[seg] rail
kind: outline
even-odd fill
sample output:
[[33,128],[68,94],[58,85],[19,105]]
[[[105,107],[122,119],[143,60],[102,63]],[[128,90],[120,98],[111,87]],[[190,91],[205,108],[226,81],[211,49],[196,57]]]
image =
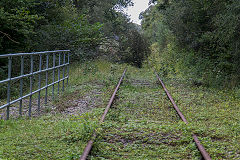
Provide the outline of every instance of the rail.
[[[37,110],[40,111],[41,90],[45,90],[45,104],[47,104],[48,96],[48,88],[52,86],[52,98],[54,101],[54,96],[55,84],[57,84],[57,92],[59,95],[60,89],[60,82],[62,82],[62,92],[65,88],[65,79],[66,81],[66,86],[68,86],[69,76],[70,53],[70,50],[56,50],[54,51],[35,52],[29,53],[17,53],[0,55],[0,58],[8,58],[8,78],[4,80],[0,80],[0,84],[7,83],[7,100],[6,104],[0,106],[0,110],[6,108],[7,108],[6,113],[6,119],[9,119],[10,113],[10,106],[15,103],[19,102],[19,115],[22,116],[22,112],[23,102],[22,100],[29,97],[28,116],[31,117],[32,113],[32,96],[38,92],[38,98],[37,103],[38,107]],[[16,100],[11,100],[11,93],[12,81],[16,80],[20,80],[19,96]],[[17,58],[15,57],[20,57],[20,75],[18,76],[12,77],[12,66],[13,58]],[[30,78],[29,89],[30,89],[29,94],[23,95],[23,80],[28,77]],[[30,57],[30,73],[24,74],[24,62],[25,57]],[[33,92],[34,85],[33,87],[34,81],[34,75],[38,75],[38,89]],[[38,70],[34,72],[34,59],[36,56],[39,58],[38,65]],[[45,86],[42,86],[42,73],[45,73]],[[49,83],[49,78],[50,70],[52,73],[52,83]],[[52,67],[49,66],[49,61],[52,57]],[[43,55],[46,60],[45,64],[43,64]],[[57,71],[57,79],[55,79],[56,69]],[[61,67],[62,69],[62,79],[61,76]],[[41,67],[45,65],[45,68]],[[58,59],[57,61],[56,56]]]
[[[103,114],[100,121],[100,124],[104,122],[106,116],[115,98],[117,92],[120,86],[125,75],[127,69],[126,68],[123,72],[123,73],[113,93]],[[91,140],[88,141],[88,143],[85,148],[82,155],[81,154],[80,160],[86,160],[92,148],[94,141],[95,140],[97,136],[96,132],[94,132],[92,136]]]
[[[175,109],[179,116],[184,122],[186,124],[188,124],[188,122],[176,104],[171,95],[168,91],[163,82],[160,78],[156,72],[156,75],[163,88],[172,104],[173,104],[174,109]],[[111,98],[104,112],[104,113],[101,118],[100,123],[103,123],[106,116],[114,100],[116,94],[121,84],[126,71],[126,69],[125,69],[120,79],[116,88],[115,89],[114,93],[113,93]],[[93,145],[95,138],[96,140],[97,135],[95,131],[94,131],[91,138],[88,142],[84,150],[82,156],[81,154],[80,160],[85,160],[87,159]],[[201,154],[203,159],[207,160],[211,160],[211,158],[207,152],[204,147],[200,142],[198,138],[195,134],[192,134],[193,139],[197,146]]]
[[[167,89],[163,82],[160,78],[158,74],[156,73],[155,73],[157,77],[157,78],[161,84],[161,85],[163,88],[169,99],[174,107],[174,108],[178,114],[179,116],[185,124],[188,124],[188,122],[178,107],[170,94]],[[198,148],[201,154],[205,160],[211,160],[211,158],[207,152],[204,147],[200,142],[198,138],[195,134],[192,134],[192,136],[194,140],[194,141]]]

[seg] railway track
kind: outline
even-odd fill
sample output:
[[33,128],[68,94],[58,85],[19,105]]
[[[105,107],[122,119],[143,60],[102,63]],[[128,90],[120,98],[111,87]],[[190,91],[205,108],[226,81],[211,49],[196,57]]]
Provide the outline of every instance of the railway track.
[[[167,96],[171,103],[178,115],[181,119],[187,126],[188,122],[176,104],[174,100],[167,89],[163,82],[157,73],[155,73],[157,78],[165,92]],[[100,120],[100,123],[103,123],[107,114],[111,107],[115,98],[116,94],[119,89],[125,75],[126,71],[126,69],[125,69],[114,91],[102,116]],[[211,158],[207,152],[206,151],[204,147],[200,142],[197,136],[198,135],[192,134],[192,137],[198,149],[201,154],[203,159],[207,160],[211,160]],[[97,136],[96,132],[94,132],[91,139],[88,143],[84,150],[84,151],[80,159],[81,160],[86,160],[93,146],[95,140]],[[145,85],[147,84],[145,83],[144,83]]]

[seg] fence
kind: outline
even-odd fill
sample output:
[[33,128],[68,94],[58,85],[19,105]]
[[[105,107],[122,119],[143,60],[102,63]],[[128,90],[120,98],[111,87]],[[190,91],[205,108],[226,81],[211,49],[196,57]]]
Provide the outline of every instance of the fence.
[[[9,119],[10,111],[10,106],[15,103],[19,102],[19,115],[22,116],[22,112],[23,102],[22,100],[29,97],[28,116],[31,117],[32,113],[32,96],[38,92],[37,109],[40,112],[40,94],[42,90],[45,90],[45,104],[47,104],[48,96],[48,88],[52,86],[52,98],[54,101],[54,96],[55,84],[57,84],[57,92],[59,95],[60,89],[60,82],[62,82],[62,91],[64,91],[65,83],[68,87],[69,75],[69,68],[70,54],[70,50],[57,50],[55,51],[34,52],[32,53],[19,53],[0,55],[0,58],[8,58],[8,78],[0,81],[0,84],[7,83],[7,91],[6,100],[7,98],[6,104],[0,106],[0,110],[6,108],[6,119]],[[15,80],[20,80],[19,98],[15,99],[16,100],[11,100],[11,82]],[[14,57],[20,57],[20,75],[18,76],[12,77],[12,63]],[[30,80],[29,86],[30,90],[28,94],[23,95],[23,82],[24,78],[29,78]],[[26,60],[26,56],[30,62],[30,73],[24,74],[24,57]],[[38,85],[37,90],[33,91],[33,81],[34,75],[38,75]],[[34,72],[34,59],[37,55],[38,59],[38,69]],[[45,86],[42,87],[42,75],[45,71]],[[52,83],[49,83],[49,75],[50,75],[49,71],[51,71],[52,77]],[[61,76],[61,68],[62,70],[62,79]],[[52,59],[52,63],[48,62]],[[58,78],[55,78],[56,73]],[[58,73],[54,72],[57,70]],[[43,60],[44,57],[45,63]],[[58,58],[58,61],[55,59]],[[57,61],[57,66],[56,64]]]

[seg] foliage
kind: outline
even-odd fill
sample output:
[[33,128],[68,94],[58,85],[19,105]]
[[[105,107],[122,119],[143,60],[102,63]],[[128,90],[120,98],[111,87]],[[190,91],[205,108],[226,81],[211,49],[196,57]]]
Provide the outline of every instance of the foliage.
[[[102,28],[102,24],[98,23],[93,24],[89,24],[87,20],[86,15],[80,15],[82,16],[78,16],[70,18],[64,21],[62,24],[58,25],[47,25],[41,26],[40,31],[40,32],[36,38],[37,43],[35,44],[34,48],[38,48],[39,51],[42,47],[49,50],[62,49],[68,48],[66,49],[71,49],[74,53],[72,58],[76,60],[79,60],[78,54],[83,54],[81,53],[76,52],[81,49],[86,51],[95,50],[96,46],[100,44],[102,37],[100,30]],[[95,56],[93,55],[87,55],[90,56]],[[60,37],[58,36],[61,35]]]
[[130,64],[132,64],[140,68],[142,67],[142,65],[143,61],[147,58],[150,53],[149,46],[149,44],[147,40],[144,36],[144,35],[135,30],[130,30],[129,29],[128,34],[125,38],[124,36],[125,39],[121,40],[120,47],[120,52],[123,52],[120,54],[121,58],[120,56],[121,61],[126,62]]
[[[175,59],[175,61],[182,61],[181,65],[175,65],[176,70],[179,70],[179,66],[188,70],[190,69],[194,72],[192,78],[201,80],[206,84],[215,84],[217,85],[222,84],[229,85],[228,81],[231,81],[231,86],[235,86],[239,84],[239,55],[240,57],[239,48],[239,34],[238,27],[240,23],[239,18],[239,8],[240,6],[238,1],[228,1],[224,0],[210,1],[203,1],[199,0],[195,1],[187,0],[171,0],[161,1],[159,0],[152,6],[142,14],[143,16],[143,24],[142,24],[146,34],[152,39],[152,43],[157,42],[160,52],[166,51],[168,44],[174,47],[174,53],[169,53],[174,55],[179,59]],[[192,57],[186,59],[184,57]],[[185,72],[186,70],[181,71]]]
[[24,1],[20,0],[12,1],[2,0],[0,3],[0,50],[1,54],[4,53],[26,50],[29,49],[24,47],[29,47],[31,43],[30,38],[35,34],[34,29],[37,22],[38,21],[43,17],[37,14],[30,12],[29,8],[30,8],[34,5],[33,0]]
[[[105,40],[113,41],[115,37],[121,37],[119,40],[124,42],[117,42],[125,45],[118,47],[120,46],[114,46],[118,51],[121,47],[125,52],[129,46],[123,43],[128,39],[128,44],[133,43],[129,41],[134,39],[128,38],[130,31],[127,30],[135,30],[135,27],[129,23],[129,18],[123,12],[119,12],[119,10],[132,4],[131,0],[106,0],[102,1],[70,0],[28,0],[24,1],[22,0],[10,1],[4,0],[0,2],[0,54],[11,53],[41,51],[46,50],[71,49],[71,61],[83,61],[87,59],[92,59],[100,56],[98,49],[100,45],[106,45]],[[129,55],[124,54],[124,57],[136,57],[127,60],[125,58],[117,59],[125,62],[134,63],[138,57],[138,64],[145,57],[146,53],[137,53],[136,48],[130,50]],[[7,59],[0,59],[0,70],[1,80],[7,78]],[[13,74],[18,73],[19,67],[13,66]],[[123,57],[120,51],[118,57]],[[36,59],[36,64],[38,63]],[[29,65],[25,67],[28,68]]]
[[[119,61],[134,64],[141,67],[142,61],[148,56],[148,44],[145,37],[140,32],[139,26],[136,26],[130,23],[127,15],[120,11],[124,8],[134,4],[129,0],[106,0],[102,1],[70,0],[63,0],[51,1],[47,0],[9,1],[4,0],[0,2],[1,10],[0,9],[1,19],[1,33],[3,36],[0,40],[0,53],[35,51],[49,50],[66,49],[72,50],[74,60],[83,60],[91,58],[95,58],[99,56],[98,49],[99,45],[108,45],[104,43],[109,40],[114,41],[118,37],[118,46],[114,46],[114,49],[119,51],[117,56]],[[5,61],[1,66],[6,65]],[[11,5],[11,9],[7,7]]]
[[[73,1],[69,0],[59,0],[55,1],[45,0],[30,0],[24,1],[20,0],[14,1],[8,1],[4,0],[0,2],[1,27],[0,49],[1,54],[12,52],[22,52],[40,50],[48,50],[63,49],[80,50],[78,49],[88,50],[95,49],[102,39],[102,33],[106,34],[107,28],[115,23],[120,15],[113,7],[123,8],[131,4],[131,0],[122,0],[118,1],[114,0],[96,1],[91,1],[77,0]],[[112,34],[110,29],[107,35]],[[102,25],[106,23],[108,25]]]

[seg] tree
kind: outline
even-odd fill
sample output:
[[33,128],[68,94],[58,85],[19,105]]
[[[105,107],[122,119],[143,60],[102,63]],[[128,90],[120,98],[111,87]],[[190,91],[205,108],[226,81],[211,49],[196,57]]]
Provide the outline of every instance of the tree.
[[[143,15],[143,27],[147,35],[151,37],[152,43],[157,42],[161,51],[169,50],[171,53],[173,45],[175,52],[168,55],[175,55],[176,62],[180,61],[186,66],[182,68],[196,68],[194,72],[192,69],[191,73],[196,73],[200,79],[205,80],[207,84],[209,81],[216,82],[224,82],[229,79],[238,82],[240,78],[239,74],[239,38],[238,40],[239,34],[238,27],[240,23],[239,20],[239,12],[240,6],[238,1],[216,0],[217,1],[187,0],[173,0],[165,1],[160,0],[156,1],[151,1],[155,3],[155,5],[150,7]],[[189,57],[189,61],[180,60]],[[163,33],[162,31],[166,32],[167,34]]]

